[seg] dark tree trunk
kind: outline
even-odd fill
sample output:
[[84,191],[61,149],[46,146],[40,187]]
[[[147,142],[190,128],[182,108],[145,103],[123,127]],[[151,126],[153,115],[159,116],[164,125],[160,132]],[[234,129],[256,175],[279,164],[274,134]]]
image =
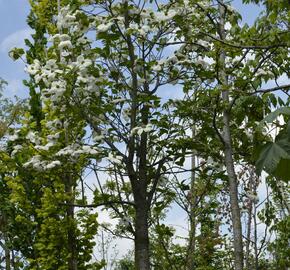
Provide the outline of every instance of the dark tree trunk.
[[6,241],[5,242],[5,270],[11,270],[11,261],[10,250],[7,246]]
[[139,203],[136,206],[136,210],[135,231],[135,264],[136,270],[148,270],[150,269],[149,248],[149,244],[148,215],[148,211],[146,205],[146,203],[142,205],[143,204]]
[[69,207],[67,210],[68,220],[69,224],[68,235],[68,251],[70,255],[68,259],[68,270],[76,270],[78,269],[77,264],[77,260],[76,243],[75,230],[73,222],[74,218],[74,211],[73,207]]

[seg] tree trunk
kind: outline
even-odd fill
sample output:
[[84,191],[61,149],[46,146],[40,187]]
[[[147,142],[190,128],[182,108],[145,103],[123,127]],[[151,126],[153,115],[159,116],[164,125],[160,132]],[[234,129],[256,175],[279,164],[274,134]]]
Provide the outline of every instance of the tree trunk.
[[259,269],[258,252],[258,245],[257,240],[258,242],[257,227],[257,208],[255,204],[254,206],[254,212],[253,216],[254,222],[254,245],[255,261],[255,270],[258,270]]
[[10,250],[7,246],[7,239],[5,236],[5,270],[11,270],[11,261]]
[[[219,57],[219,68],[220,80],[222,88],[222,99],[224,103],[223,105],[225,109],[223,111],[223,138],[225,161],[226,168],[228,176],[231,213],[233,232],[234,243],[235,270],[243,270],[243,248],[242,233],[241,218],[238,197],[238,187],[236,175],[234,167],[233,152],[231,139],[230,120],[229,95],[228,83],[228,79],[225,70],[225,64],[226,54],[224,49],[221,49]],[[219,31],[220,37],[223,41],[226,37],[225,26],[225,9],[221,0],[219,6],[220,19],[219,26]]]
[[73,222],[74,218],[74,211],[73,207],[69,206],[67,210],[68,220],[69,224],[68,235],[68,250],[69,254],[68,263],[68,270],[76,270],[78,269],[77,264],[77,260],[76,243],[75,230]]
[[246,246],[245,263],[246,264],[245,266],[247,270],[250,270],[250,251],[251,237],[251,233],[252,215],[252,201],[250,201],[249,205],[248,214],[247,231],[247,241]]
[[150,269],[149,248],[149,242],[148,217],[148,213],[146,205],[146,203],[142,205],[140,202],[136,204],[135,231],[135,264],[136,270],[148,270]]
[[[195,252],[196,244],[195,246],[196,238],[195,240],[196,234],[196,213],[195,211],[196,205],[195,178],[195,171],[194,171],[196,167],[196,157],[194,153],[191,158],[191,167],[192,171],[191,174],[191,178],[189,200],[190,205],[189,208],[190,213],[189,214],[189,221],[190,225],[189,238],[188,249],[187,260],[186,269],[189,270],[193,270],[195,267]],[[193,127],[192,130],[192,138],[194,138],[195,134],[195,127]]]
[[225,160],[229,184],[229,190],[231,210],[234,244],[235,268],[235,270],[243,270],[243,249],[242,234],[242,230],[240,212],[238,201],[238,188],[236,176],[234,169],[234,164],[232,154],[231,139],[228,114],[224,112],[224,126],[225,124],[224,133],[225,148],[224,150],[225,156]]

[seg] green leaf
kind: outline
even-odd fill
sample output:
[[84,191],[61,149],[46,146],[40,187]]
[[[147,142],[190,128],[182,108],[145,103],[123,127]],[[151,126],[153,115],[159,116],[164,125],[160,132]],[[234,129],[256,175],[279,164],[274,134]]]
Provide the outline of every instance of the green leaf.
[[16,48],[16,47],[12,49],[9,52],[10,59],[11,57],[14,61],[19,59],[21,56],[25,54],[25,53],[24,49],[20,48]]
[[271,123],[281,114],[286,115],[290,115],[290,108],[288,107],[282,107],[269,114],[263,119],[262,123],[267,122],[267,123]]
[[276,176],[283,177],[284,180],[289,180],[290,176],[290,172],[289,168],[290,162],[290,142],[285,138],[275,142],[269,142],[263,147],[259,157],[256,163],[257,173],[260,175],[263,169],[267,172]]

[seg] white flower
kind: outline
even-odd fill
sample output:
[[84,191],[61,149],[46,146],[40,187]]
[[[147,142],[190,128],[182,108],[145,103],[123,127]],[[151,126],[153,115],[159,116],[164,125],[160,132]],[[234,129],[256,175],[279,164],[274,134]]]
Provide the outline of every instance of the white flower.
[[178,62],[178,60],[176,56],[172,56],[170,57],[165,61],[168,63],[174,64]]
[[177,13],[177,12],[173,10],[169,10],[166,15],[164,12],[156,12],[155,15],[156,20],[161,21],[167,21],[173,18]]
[[57,25],[58,29],[67,28],[68,28],[74,25],[75,23],[76,18],[75,15],[71,14],[68,7],[62,8],[59,15],[58,14]]
[[54,143],[52,142],[51,142],[47,143],[47,144],[43,146],[39,145],[35,146],[35,149],[40,150],[48,151],[53,145],[54,147]]
[[21,145],[16,145],[12,148],[17,151],[22,149],[24,147]]
[[44,167],[47,169],[52,169],[56,167],[56,166],[60,166],[61,164],[61,162],[57,160],[55,161],[53,161]]
[[202,40],[198,40],[197,43],[199,45],[206,48],[210,48],[210,43],[206,41]]
[[14,141],[18,139],[19,138],[17,134],[12,134],[14,135],[10,135],[8,138],[9,141]]
[[140,135],[143,133],[143,129],[140,127],[134,127],[131,131],[131,135],[137,134]]
[[120,164],[122,163],[122,157],[114,155],[110,153],[109,152],[108,159],[109,161],[113,163]]
[[27,66],[25,69],[26,72],[31,75],[34,75],[41,70],[41,66],[39,60],[35,59],[33,63],[32,64]]
[[208,64],[205,60],[204,62],[204,59],[199,57],[195,60],[195,64],[198,65],[203,66],[201,67],[205,68],[209,65]]
[[13,156],[20,150],[23,148],[22,145],[15,145],[13,148],[13,150],[11,154]]
[[131,22],[129,26],[129,29],[136,30],[138,30],[140,27],[137,23],[133,22]]
[[31,160],[23,164],[23,167],[28,167],[32,165],[33,167],[35,166],[37,168],[41,167],[41,156],[39,155],[35,155],[37,156],[34,156],[30,159]]
[[76,150],[80,147],[79,146],[78,144],[72,144],[74,145],[70,145],[60,150],[56,153],[56,156],[60,156],[67,155],[74,156],[72,155],[77,154],[77,155],[80,154],[75,152],[79,150]]
[[122,98],[118,98],[120,99],[116,99],[112,100],[112,103],[115,104],[120,103],[126,101],[126,99]]
[[129,227],[132,222],[132,220],[128,217],[122,217],[124,218],[120,219],[119,224],[121,226]]
[[55,144],[58,138],[59,140],[60,136],[60,132],[57,132],[57,133],[50,135],[47,136],[48,143],[49,142],[53,144]]
[[229,31],[232,27],[231,23],[230,22],[226,22],[225,25],[225,30]]
[[36,74],[34,78],[36,83],[38,83],[42,80],[42,76],[40,74]]
[[83,55],[81,55],[77,57],[77,61],[73,64],[82,72],[85,71],[89,67],[92,65],[92,60],[90,59],[85,59]]
[[31,131],[26,135],[26,139],[34,143],[36,140],[36,135]]
[[144,37],[149,33],[151,29],[150,26],[146,25],[143,25],[139,31],[140,35]]
[[271,72],[272,71],[261,69],[260,69],[256,72],[256,76],[268,76],[266,75],[271,76],[274,74]]
[[71,55],[71,53],[67,51],[62,51],[61,54],[62,57],[67,57],[67,56]]
[[159,64],[155,65],[152,67],[153,72],[154,71],[158,71],[157,72],[162,70],[162,69],[161,65],[157,65]]
[[255,203],[258,203],[259,201],[259,197],[257,196],[258,195],[250,191],[249,190],[246,194],[246,195],[249,199]]
[[91,148],[89,152],[90,155],[95,155],[99,154],[99,151],[95,148]]
[[109,22],[111,23],[107,23],[105,24],[103,23],[97,26],[96,30],[98,31],[96,32],[107,32],[109,30],[113,23]]
[[143,129],[145,133],[146,132],[150,132],[153,128],[152,124],[148,123],[150,124],[147,124],[145,128]]
[[81,37],[77,39],[77,44],[81,44],[82,45],[92,43],[92,40],[87,38],[88,37]]
[[71,49],[73,47],[71,41],[69,40],[64,40],[66,41],[61,41],[58,46],[59,50],[63,50],[64,48]]
[[61,34],[60,36],[59,34],[59,38],[61,41],[65,41],[70,40],[70,36],[66,34]]
[[64,81],[53,81],[51,85],[51,87],[49,91],[53,94],[57,95],[58,96],[62,95],[65,92],[66,88],[66,82]]

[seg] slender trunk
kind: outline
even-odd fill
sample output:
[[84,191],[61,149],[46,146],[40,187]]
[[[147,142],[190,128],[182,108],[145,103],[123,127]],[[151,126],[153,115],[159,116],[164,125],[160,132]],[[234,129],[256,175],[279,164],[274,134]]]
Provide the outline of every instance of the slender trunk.
[[255,204],[254,206],[254,211],[253,215],[254,223],[254,245],[255,261],[255,268],[253,269],[258,270],[258,250],[257,243],[258,239],[257,230],[257,208]]
[[[66,173],[64,178],[65,184],[65,192],[68,197],[67,201],[66,199],[67,206],[66,210],[68,226],[67,235],[67,241],[68,239],[67,246],[69,255],[67,259],[68,259],[68,270],[77,270],[78,268],[77,254],[76,241],[76,233],[74,213],[74,181],[70,173]],[[70,140],[69,137],[67,129],[65,131],[65,144],[68,145]]]
[[146,206],[147,205],[140,202],[136,204],[135,231],[135,264],[136,270],[148,270],[150,269],[149,248],[149,244],[148,215],[148,211]]
[[16,266],[15,259],[15,255],[13,249],[12,252],[12,261],[11,259],[12,264],[12,268],[13,270],[17,270],[19,268],[17,267]]
[[[195,248],[196,248],[195,244],[196,230],[196,214],[195,210],[196,206],[195,182],[195,171],[194,171],[196,167],[196,157],[194,153],[191,158],[191,167],[192,171],[191,174],[190,195],[189,199],[190,207],[189,212],[190,210],[189,217],[190,228],[189,235],[189,240],[188,249],[187,260],[186,269],[189,270],[193,270],[195,267]],[[195,133],[195,127],[193,127],[192,130],[192,137],[194,137]]]
[[[234,167],[233,152],[231,138],[230,122],[229,99],[228,79],[225,70],[225,62],[226,54],[224,49],[221,49],[219,59],[219,68],[220,80],[222,88],[222,100],[223,100],[225,109],[223,111],[223,135],[224,151],[226,168],[228,176],[229,186],[229,190],[231,210],[231,214],[233,230],[233,234],[235,265],[235,270],[243,270],[243,252],[242,231],[240,210],[238,200],[238,185],[235,171]],[[219,3],[220,20],[219,27],[219,32],[221,39],[225,39],[226,35],[225,30],[225,9],[223,3]]]
[[[103,261],[106,261],[105,248],[104,234],[102,230],[101,234],[101,238],[102,252],[102,257]],[[108,269],[106,264],[105,269],[106,270]]]
[[251,232],[252,214],[252,203],[251,201],[249,207],[248,212],[248,216],[247,231],[247,235],[246,252],[245,257],[246,269],[249,270],[250,270],[250,252]]
[[68,263],[68,269],[71,270],[77,270],[77,260],[76,243],[75,230],[73,222],[74,218],[74,211],[73,207],[69,207],[68,211],[67,209],[67,213],[69,220],[68,239],[68,251],[70,255],[69,254]]
[[[226,168],[228,176],[229,186],[229,190],[232,220],[233,230],[234,244],[235,266],[235,270],[243,270],[243,250],[242,233],[241,218],[239,205],[238,198],[238,186],[235,172],[234,167],[233,154],[231,142],[230,121],[230,115],[226,109],[223,114],[224,130],[223,135],[224,145],[224,149]],[[228,93],[224,91],[223,96],[224,101],[228,101]]]

